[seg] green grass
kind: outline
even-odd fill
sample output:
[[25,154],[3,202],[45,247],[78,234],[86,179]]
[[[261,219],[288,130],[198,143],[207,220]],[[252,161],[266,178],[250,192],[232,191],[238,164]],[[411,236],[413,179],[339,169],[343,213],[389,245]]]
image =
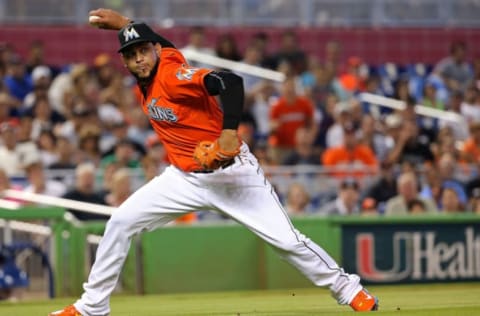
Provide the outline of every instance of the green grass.
[[[113,296],[111,302],[112,316],[140,316],[179,315],[183,316],[196,315],[230,315],[234,316],[261,315],[287,316],[304,315],[353,315],[349,307],[337,305],[326,290],[318,289],[296,289],[294,290],[281,290],[238,292],[226,292],[162,295],[132,296]],[[370,287],[369,291],[380,297],[380,310],[375,314],[386,315],[414,315],[431,316],[480,315],[480,283],[416,285],[382,286]],[[18,303],[0,303],[0,315],[17,316],[45,316],[51,311],[56,310],[72,302],[72,298],[40,301],[25,301]]]

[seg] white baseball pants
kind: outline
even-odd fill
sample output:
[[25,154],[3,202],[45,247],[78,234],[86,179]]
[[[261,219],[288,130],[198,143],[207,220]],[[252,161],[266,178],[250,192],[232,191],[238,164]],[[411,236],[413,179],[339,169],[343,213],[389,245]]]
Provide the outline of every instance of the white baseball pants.
[[250,152],[247,145],[243,144],[240,153],[235,159],[235,163],[224,169],[217,170],[211,173],[186,173],[172,166],[167,167],[164,172],[136,191],[115,211],[107,224],[105,232],[97,251],[95,262],[92,267],[88,280],[84,285],[84,293],[74,305],[85,316],[109,315],[110,309],[109,298],[116,285],[125,259],[129,249],[132,236],[146,230],[153,230],[189,212],[203,210],[212,210],[220,212],[236,220],[271,245],[280,255],[294,266],[316,285],[322,287],[328,287],[339,304],[348,304],[361,289],[359,276],[345,273],[323,249],[294,228],[271,185],[266,179],[256,159]]

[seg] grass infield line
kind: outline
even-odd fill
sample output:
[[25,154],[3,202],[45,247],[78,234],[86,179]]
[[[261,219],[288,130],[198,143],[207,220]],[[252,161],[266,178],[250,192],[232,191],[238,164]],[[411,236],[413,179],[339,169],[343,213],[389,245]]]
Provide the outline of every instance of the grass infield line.
[[[114,295],[111,300],[112,316],[169,316],[173,315],[188,316],[224,316],[268,316],[339,315],[353,315],[349,307],[337,305],[326,289],[307,289],[275,290],[256,291],[226,292],[132,296]],[[373,286],[368,289],[380,298],[380,310],[375,314],[400,316],[407,315],[430,316],[480,315],[480,283],[444,283],[446,284],[379,286]],[[0,315],[17,316],[46,316],[50,312],[72,303],[73,299],[63,299],[32,301],[23,301],[15,303],[0,302]]]

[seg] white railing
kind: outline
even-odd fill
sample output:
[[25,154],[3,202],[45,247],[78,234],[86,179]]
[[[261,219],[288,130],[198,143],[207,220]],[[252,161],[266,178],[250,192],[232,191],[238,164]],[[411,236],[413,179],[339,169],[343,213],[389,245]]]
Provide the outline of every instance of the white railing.
[[[457,113],[449,111],[441,110],[417,104],[415,107],[415,112],[419,115],[430,117],[438,119],[452,122],[459,123],[465,122],[464,117]],[[403,110],[406,106],[404,102],[399,100],[378,95],[369,93],[362,93],[358,96],[361,101],[366,102],[377,105],[390,108],[396,110]]]
[[210,55],[199,52],[189,49],[185,50],[181,50],[186,59],[197,62],[214,66],[219,68],[228,69],[233,71],[251,75],[264,79],[280,82],[285,81],[285,76],[283,73],[265,68],[247,64],[242,62],[237,62],[215,56]]
[[52,206],[61,207],[68,209],[76,210],[82,212],[87,212],[93,214],[102,215],[106,215],[110,216],[115,209],[114,207],[107,206],[84,202],[67,199],[40,194],[11,189],[3,191],[3,197],[35,203]]

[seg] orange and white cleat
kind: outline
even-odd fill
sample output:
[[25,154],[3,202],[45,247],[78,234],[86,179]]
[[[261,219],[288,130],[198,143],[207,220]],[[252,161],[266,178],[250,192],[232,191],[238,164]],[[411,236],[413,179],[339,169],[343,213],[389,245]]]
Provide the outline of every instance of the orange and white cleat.
[[78,311],[76,309],[73,305],[70,305],[61,310],[50,313],[49,316],[82,316],[82,314]]
[[355,311],[363,312],[370,311],[376,311],[378,308],[378,298],[370,294],[366,289],[362,289],[353,299],[350,304],[351,308]]

